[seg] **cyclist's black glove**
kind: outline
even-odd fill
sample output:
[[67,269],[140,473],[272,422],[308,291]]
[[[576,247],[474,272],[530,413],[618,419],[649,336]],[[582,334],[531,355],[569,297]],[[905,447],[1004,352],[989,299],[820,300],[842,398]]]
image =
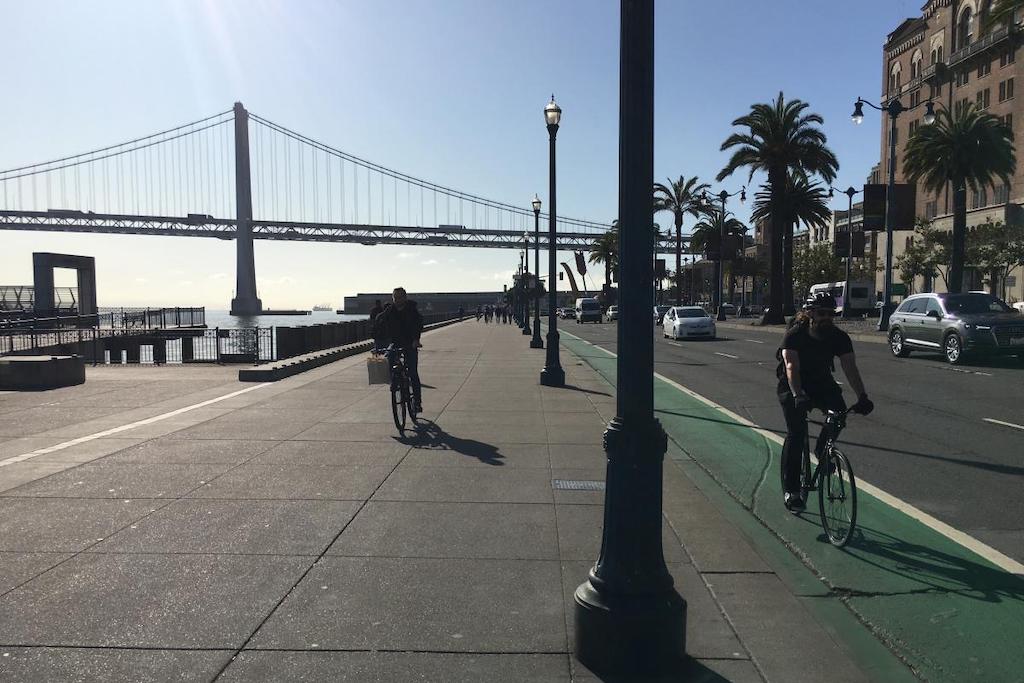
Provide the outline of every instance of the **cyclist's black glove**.
[[861,396],[857,402],[851,409],[853,412],[865,415],[870,414],[874,408],[874,403],[865,395]]
[[811,407],[811,398],[806,394],[801,394],[794,397],[795,407],[799,410],[809,410]]

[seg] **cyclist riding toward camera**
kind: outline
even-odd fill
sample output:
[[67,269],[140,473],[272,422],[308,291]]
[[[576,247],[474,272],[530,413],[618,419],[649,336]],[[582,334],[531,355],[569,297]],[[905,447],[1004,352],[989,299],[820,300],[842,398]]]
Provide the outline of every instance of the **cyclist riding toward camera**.
[[405,366],[408,371],[416,412],[422,412],[421,385],[418,373],[418,350],[421,345],[420,338],[423,328],[423,319],[417,308],[416,302],[408,300],[406,290],[400,286],[393,290],[393,303],[388,305],[378,318],[380,330],[385,344],[392,344],[401,348],[405,359]]
[[[873,404],[868,398],[856,362],[851,339],[846,332],[834,326],[832,322],[836,306],[835,299],[828,292],[820,292],[809,298],[785,335],[777,354],[778,397],[781,404],[787,427],[787,435],[783,446],[781,463],[785,507],[790,510],[802,510],[805,506],[800,482],[803,448],[807,438],[807,412],[813,408],[846,412],[841,388],[832,376],[835,358],[839,358],[845,375],[859,400],[850,410],[866,415],[873,411]],[[819,455],[823,446],[823,436],[819,436],[815,451]]]

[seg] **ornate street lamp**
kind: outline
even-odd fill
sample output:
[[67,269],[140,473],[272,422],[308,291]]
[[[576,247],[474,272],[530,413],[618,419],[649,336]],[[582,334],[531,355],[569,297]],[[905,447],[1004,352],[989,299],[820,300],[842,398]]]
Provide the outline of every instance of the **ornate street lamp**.
[[544,114],[549,137],[549,195],[550,199],[548,257],[549,255],[548,298],[549,304],[546,361],[540,376],[541,385],[560,387],[565,385],[565,373],[560,364],[556,309],[557,305],[556,220],[556,135],[559,127],[562,110],[555,102],[553,94],[551,100],[544,108]]
[[[848,252],[845,267],[845,282],[843,298],[843,309],[841,315],[842,318],[847,319],[850,317],[850,308],[851,276],[853,252],[852,209],[853,197],[861,192],[851,186],[846,190],[841,193],[848,195],[847,233],[848,245],[847,243]],[[835,188],[830,187],[828,197],[831,201],[834,197]]]
[[525,230],[523,235],[525,248],[525,270],[521,280],[522,288],[523,307],[522,312],[522,335],[532,335],[530,323],[530,297],[528,291],[530,278],[530,274],[528,268],[529,257],[530,235]]
[[539,253],[539,218],[541,207],[541,201],[536,194],[531,203],[535,219],[534,244],[535,268],[535,276],[536,280],[535,284],[534,311],[533,334],[530,344],[530,348],[544,349],[544,343],[540,331],[540,300]]
[[880,106],[859,98],[855,103],[855,108],[851,118],[854,124],[859,125],[864,121],[863,105],[866,104],[874,109],[888,113],[890,120],[888,171],[888,182],[886,200],[885,228],[887,236],[883,294],[883,299],[877,330],[887,332],[889,325],[889,316],[893,313],[892,298],[893,249],[893,236],[895,217],[895,166],[897,131],[897,117],[904,112],[910,111],[924,104],[926,108],[923,122],[927,125],[931,125],[935,122],[934,103],[930,100],[911,107],[904,107],[897,97],[893,97],[886,105]]
[[[727,214],[726,209],[726,203],[727,199],[733,196],[739,195],[741,204],[746,201],[745,186],[738,191],[732,193],[722,190],[717,196],[721,204],[721,217],[718,255],[717,300],[717,320],[722,321],[727,320],[722,306],[724,279],[724,253],[726,232],[725,231],[726,218]],[[709,203],[708,191],[704,190],[702,197],[705,204]]]
[[686,603],[675,589],[664,560],[662,544],[662,469],[668,438],[653,413],[654,333],[650,316],[653,293],[653,241],[650,235],[654,156],[654,0],[621,0],[620,25],[619,187],[620,319],[618,327],[616,414],[604,434],[607,466],[603,535],[600,554],[587,579],[575,591],[576,656],[600,676],[622,676],[634,680],[678,666],[685,655]]

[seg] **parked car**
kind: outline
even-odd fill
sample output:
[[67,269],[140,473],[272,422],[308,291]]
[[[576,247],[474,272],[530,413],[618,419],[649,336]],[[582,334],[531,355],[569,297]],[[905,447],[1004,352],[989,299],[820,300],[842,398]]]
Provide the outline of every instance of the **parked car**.
[[725,315],[735,317],[737,314],[737,310],[735,305],[728,303],[723,303],[720,307]]
[[576,313],[574,309],[568,307],[563,309],[563,317],[566,319],[576,319]]
[[663,337],[674,339],[687,338],[716,338],[716,323],[704,309],[698,306],[682,306],[670,308],[663,318]]
[[1013,308],[1022,315],[1024,315],[1024,301],[1016,302],[1016,303],[1012,304],[1012,308]]
[[617,305],[610,305],[607,310],[607,317],[609,321],[618,321],[618,312]]
[[906,298],[889,318],[889,345],[894,357],[906,357],[913,349],[942,353],[950,364],[960,364],[971,355],[1015,355],[1024,362],[1024,322],[1018,314],[1000,299],[987,293],[973,292],[961,294],[933,293],[914,295]]
[[654,324],[657,325],[662,324],[663,319],[666,313],[670,310],[671,306],[653,306],[653,316]]

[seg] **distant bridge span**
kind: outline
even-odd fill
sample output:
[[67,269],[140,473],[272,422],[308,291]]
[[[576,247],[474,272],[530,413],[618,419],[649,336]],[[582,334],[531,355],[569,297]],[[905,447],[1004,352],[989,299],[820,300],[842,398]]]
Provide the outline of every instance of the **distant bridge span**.
[[[269,221],[252,219],[252,238],[270,240],[353,243],[367,245],[406,245],[522,249],[523,233],[517,230],[476,229],[453,226],[430,227],[357,225],[316,222]],[[184,217],[105,214],[77,211],[0,211],[0,230],[35,231],[215,238],[234,241],[236,235],[236,220],[195,214]],[[556,237],[556,249],[568,251],[590,251],[595,237],[592,232],[559,232]],[[674,243],[666,240],[657,246],[660,253],[674,253]],[[541,226],[540,247],[547,250],[549,242],[546,226]]]

